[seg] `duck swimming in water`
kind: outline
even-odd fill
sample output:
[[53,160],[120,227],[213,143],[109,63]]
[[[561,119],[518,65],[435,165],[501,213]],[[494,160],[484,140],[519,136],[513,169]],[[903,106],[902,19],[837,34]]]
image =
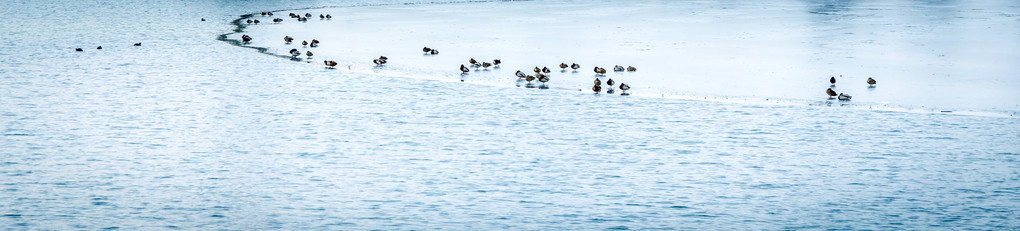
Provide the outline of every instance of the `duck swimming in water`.
[[102,46],[99,46],[95,49],[100,50],[102,49]]
[[867,80],[867,82],[869,85],[869,87],[874,87],[876,83],[876,82],[873,78],[869,77]]
[[80,52],[84,51],[83,50],[82,48],[76,48],[75,51]]
[[141,46],[141,45],[140,41],[139,43],[135,43],[134,46]]
[[830,88],[829,87],[826,91],[826,92],[829,97],[829,99],[831,99],[836,96],[837,96],[836,92]]

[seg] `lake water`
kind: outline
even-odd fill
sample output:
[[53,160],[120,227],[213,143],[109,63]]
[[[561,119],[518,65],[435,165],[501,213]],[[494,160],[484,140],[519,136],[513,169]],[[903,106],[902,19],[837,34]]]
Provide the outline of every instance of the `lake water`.
[[[765,82],[739,73],[760,73],[743,66],[714,75],[706,69],[697,73],[710,81],[701,83],[678,77],[699,87],[663,86],[654,74],[667,72],[651,61],[628,64],[629,59],[589,58],[588,62],[639,66],[639,72],[616,77],[637,85],[631,97],[573,91],[591,75],[566,78],[557,91],[514,87],[511,70],[572,57],[590,57],[586,51],[520,62],[525,55],[511,51],[549,43],[509,39],[504,52],[460,53],[453,35],[440,35],[443,53],[429,61],[418,52],[380,46],[395,62],[382,69],[371,68],[368,46],[353,46],[333,57],[352,67],[329,70],[216,40],[222,33],[233,39],[234,22],[240,15],[272,10],[307,9],[294,12],[337,12],[336,25],[357,17],[384,24],[475,16],[506,9],[563,9],[589,19],[600,17],[575,11],[590,4],[608,8],[605,2],[563,1],[403,4],[414,2],[292,1],[60,1],[16,0],[2,5],[0,83],[0,225],[4,229],[466,229],[991,229],[1020,229],[1020,121],[1016,117],[1017,67],[1009,60],[1017,60],[1018,3],[1006,1],[970,2],[769,1],[764,3],[650,2],[621,7],[639,19],[650,3],[707,13],[658,19],[719,21],[722,7],[744,16],[763,10],[796,25],[815,24],[832,34],[854,32],[841,40],[873,40],[878,48],[900,47],[908,57],[884,57],[918,69],[899,69],[887,62],[866,62],[872,45],[836,45],[822,61],[807,61],[806,70],[787,71],[790,84],[751,95],[726,89],[753,89],[740,84],[712,85],[729,81]],[[924,77],[885,77],[873,91],[859,84],[836,88],[855,93],[854,103],[838,103],[804,92],[828,87],[826,74],[860,77],[869,73],[840,67],[871,64],[888,73],[935,73],[928,83],[912,83]],[[868,21],[863,12],[902,12],[904,22],[883,26],[921,29],[870,34],[830,21]],[[665,47],[659,38],[639,45],[653,48],[621,54],[695,60],[671,55],[674,48],[708,54],[713,36],[684,35],[708,45]],[[500,71],[473,72],[462,83],[453,63],[489,55],[512,61]],[[767,69],[771,66],[749,62],[767,55],[744,57],[739,49],[759,47],[760,42],[733,40],[738,46],[706,58],[705,65],[726,66],[715,60],[731,58]],[[918,92],[886,92],[911,86],[959,94],[932,105]],[[348,34],[351,40],[370,32],[410,39],[397,26]],[[947,30],[944,34],[992,34],[974,38],[921,36],[915,32]],[[245,28],[254,35],[282,33],[267,25]],[[859,63],[827,66],[850,55]],[[606,43],[615,46],[630,39],[616,35]],[[930,54],[935,57],[910,63],[902,60]],[[463,38],[466,47],[478,46],[478,38]],[[336,47],[324,40],[324,57]],[[408,12],[416,9],[432,13],[430,18]],[[820,40],[812,38],[802,45],[816,48]],[[417,40],[399,43],[420,50]],[[669,10],[646,12],[651,16],[667,14]],[[266,44],[270,54],[280,45]],[[771,33],[748,29],[755,36]],[[329,25],[315,20],[305,25]]]

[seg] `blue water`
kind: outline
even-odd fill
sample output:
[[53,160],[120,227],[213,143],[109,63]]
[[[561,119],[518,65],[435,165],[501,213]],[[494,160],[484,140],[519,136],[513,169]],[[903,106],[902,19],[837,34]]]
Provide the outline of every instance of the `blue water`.
[[821,105],[771,105],[585,94],[351,73],[298,63],[215,40],[235,28],[228,23],[243,14],[268,10],[358,4],[345,1],[225,1],[186,3],[174,1],[28,1],[7,2],[2,6],[0,86],[0,229],[288,229],[467,229],[925,229],[1020,229],[1020,122],[1017,118],[894,112]]

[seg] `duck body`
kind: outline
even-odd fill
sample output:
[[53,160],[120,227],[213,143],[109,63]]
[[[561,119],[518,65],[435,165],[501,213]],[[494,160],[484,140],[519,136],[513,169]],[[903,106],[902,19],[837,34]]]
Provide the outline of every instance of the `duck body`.
[[617,65],[615,66],[614,67],[614,71],[616,72],[620,72],[625,70],[624,67],[620,66],[621,65]]
[[840,93],[837,97],[839,100],[844,101],[850,100],[852,97],[852,96],[848,94]]
[[626,71],[633,72],[637,70],[636,68],[632,66],[628,66],[627,69],[628,70]]
[[575,69],[575,71],[581,67],[579,64],[575,63],[574,63],[570,66],[574,71]]
[[870,87],[874,87],[877,82],[872,78],[870,76],[867,80],[867,84],[868,83]]
[[826,93],[829,97],[829,99],[831,99],[836,96],[837,96],[836,92],[830,88],[829,87],[826,91]]
[[461,66],[460,64],[460,71],[462,71],[462,74],[465,74],[469,72],[470,70],[466,66],[462,64]]
[[630,89],[630,86],[624,83],[620,83],[619,87],[621,91],[622,91],[620,95],[630,95],[626,91]]

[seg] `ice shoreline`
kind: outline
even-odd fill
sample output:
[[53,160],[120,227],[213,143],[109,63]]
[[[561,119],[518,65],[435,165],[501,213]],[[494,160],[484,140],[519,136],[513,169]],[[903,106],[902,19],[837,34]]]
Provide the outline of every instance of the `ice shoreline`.
[[[945,106],[937,107],[922,105],[879,103],[864,101],[849,101],[804,99],[795,97],[752,96],[717,94],[708,94],[680,90],[674,91],[667,90],[632,91],[632,97],[641,97],[704,101],[761,105],[827,107],[837,106],[843,108],[897,112],[963,115],[1015,118],[1017,111],[997,109],[968,109]],[[232,45],[254,49],[261,53],[301,63],[323,66],[317,63],[327,59],[322,57],[323,50],[316,50],[316,58],[311,61],[303,59],[293,59],[276,47],[259,43],[243,44],[239,38],[241,34],[252,32],[248,28],[257,25],[247,25],[244,20],[262,18],[263,24],[268,24],[272,18],[284,18],[284,24],[293,23],[291,19],[286,17],[286,12],[303,13],[310,11],[320,12],[329,9],[350,9],[370,7],[428,7],[436,5],[451,5],[471,3],[495,3],[507,1],[463,1],[461,2],[388,4],[366,4],[346,6],[325,6],[294,9],[272,10],[276,15],[272,17],[259,16],[259,12],[242,15],[230,23],[236,27],[230,32],[222,34],[216,39]],[[414,65],[409,68],[366,68],[366,63],[351,60],[339,59],[340,64],[336,70],[341,72],[344,67],[351,73],[422,79],[449,82],[464,82],[470,84],[504,87],[521,87],[502,81],[492,81],[484,78],[472,80],[471,75],[459,78],[448,72],[438,72],[426,69],[417,74]],[[568,87],[556,87],[552,90],[573,91],[591,95],[590,90],[572,85]],[[508,80],[512,78],[513,70],[501,70],[500,76]],[[582,73],[591,66],[585,66],[580,69]],[[879,89],[883,85],[880,78]],[[261,41],[276,39],[266,38]],[[485,75],[492,73],[481,73]]]

